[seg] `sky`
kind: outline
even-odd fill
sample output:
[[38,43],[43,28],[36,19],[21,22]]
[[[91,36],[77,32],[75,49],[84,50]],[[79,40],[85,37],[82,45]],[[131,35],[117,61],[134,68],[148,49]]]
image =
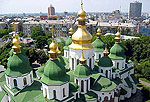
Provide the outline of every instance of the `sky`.
[[[52,4],[55,8],[57,13],[58,12],[65,12],[63,11],[72,12],[76,12],[80,10],[80,0],[0,0],[0,14],[15,13],[38,13],[40,12],[47,13],[47,9],[50,4]],[[84,10],[87,12],[113,12],[111,11],[116,10],[118,9],[122,11],[120,12],[128,12],[129,10],[129,5],[132,0],[83,0],[84,4]],[[143,3],[142,12],[146,12],[150,13],[150,0],[141,0],[139,1]]]

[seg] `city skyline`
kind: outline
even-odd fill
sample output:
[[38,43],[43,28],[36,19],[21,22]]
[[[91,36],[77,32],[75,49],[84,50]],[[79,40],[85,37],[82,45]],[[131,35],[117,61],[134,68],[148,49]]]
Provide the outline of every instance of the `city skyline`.
[[[41,12],[46,13],[47,11],[47,9],[50,5],[51,3],[55,8],[57,13],[58,12],[62,12],[66,11],[69,12],[77,12],[80,8],[80,0],[72,0],[74,1],[67,0],[63,0],[63,2],[60,0],[44,0],[44,3],[43,0],[37,0],[39,1],[33,0],[28,0],[24,1],[16,0],[0,0],[1,4],[0,5],[0,14],[15,13],[37,13]],[[121,10],[121,12],[128,12],[129,10],[129,6],[131,1],[134,1],[132,0],[99,0],[95,0],[95,2],[92,1],[94,0],[84,0],[84,9],[88,12],[112,12],[114,10]],[[140,3],[141,1],[143,5],[142,10],[142,12],[146,12],[150,13],[150,6],[149,8],[150,1],[146,0],[140,0]],[[115,4],[117,5],[114,5]]]

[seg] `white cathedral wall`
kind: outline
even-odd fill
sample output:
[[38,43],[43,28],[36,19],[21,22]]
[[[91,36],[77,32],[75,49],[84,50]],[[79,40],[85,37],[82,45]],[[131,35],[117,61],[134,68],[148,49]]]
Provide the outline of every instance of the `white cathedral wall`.
[[[95,56],[94,59],[97,60],[98,60],[103,57],[104,56],[103,52],[94,52]],[[101,55],[101,57],[99,59],[99,55]]]
[[[74,83],[78,84],[80,88],[80,92],[83,94],[87,93],[87,91],[91,90],[90,89],[90,77],[84,78],[82,78],[74,77]],[[81,91],[81,83],[82,79],[84,82],[84,89],[82,93]],[[88,90],[87,89],[87,79],[88,81]],[[78,79],[78,83],[76,82]]]
[[[103,70],[103,73],[105,76],[106,77],[110,79],[112,78],[112,67],[103,67],[99,66],[99,72],[102,73],[101,70]],[[107,70],[108,72],[108,76],[106,76],[106,72]]]
[[[103,102],[105,97],[109,97],[108,98],[109,101],[111,99],[111,95],[113,99],[114,97],[114,90],[110,91],[104,92],[99,91],[91,90],[92,91],[98,95],[98,100],[99,100],[101,101],[99,102]],[[100,100],[100,99],[101,99],[102,100]]]
[[[71,70],[75,70],[75,68],[77,65],[77,60],[79,60],[82,54],[82,50],[72,49],[70,47],[69,54],[69,66]],[[94,67],[94,49],[86,49],[88,50],[83,50],[83,52],[84,56],[87,61],[87,65],[90,66],[89,64],[90,58],[91,60],[91,69],[95,68]],[[74,66],[72,66],[73,62],[72,64],[72,57],[74,60]]]
[[[118,60],[112,59],[114,67],[117,69],[118,69],[123,70],[125,67],[125,63],[126,59],[120,60]],[[117,63],[119,63],[119,67],[118,64]],[[117,68],[117,67],[118,67],[119,68]]]
[[[43,92],[43,93],[44,98],[47,94],[47,99],[53,99],[54,97],[54,89],[56,92],[56,99],[61,100],[59,101],[66,99],[69,95],[69,83],[67,83],[60,85],[49,85],[49,86],[43,83],[42,82]],[[63,96],[63,89],[65,89],[65,96]]]
[[65,58],[69,58],[69,50],[64,50],[64,56]]
[[[23,76],[7,76],[5,73],[6,82],[8,87],[11,89],[15,88],[14,83],[14,79],[16,79],[17,83],[17,88],[22,89],[27,86],[30,86],[33,82],[33,71],[30,72],[30,73],[22,75]],[[25,86],[24,83],[23,79],[26,78],[27,83]],[[32,83],[31,80],[31,76],[32,78]],[[8,82],[9,79],[9,84]]]

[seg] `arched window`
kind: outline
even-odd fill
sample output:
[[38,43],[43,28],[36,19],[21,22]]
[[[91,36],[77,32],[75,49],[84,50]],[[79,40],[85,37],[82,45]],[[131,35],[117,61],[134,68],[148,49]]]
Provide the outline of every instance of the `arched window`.
[[74,59],[72,57],[72,70],[74,70]]
[[79,59],[77,59],[77,66],[79,63]]
[[108,97],[106,96],[105,95],[104,101],[108,101]]
[[84,92],[84,81],[82,79],[81,84],[81,92]]
[[99,60],[101,58],[101,54],[99,54]]
[[67,56],[67,51],[66,53],[66,58]]
[[92,65],[92,62],[90,57],[89,62],[89,66],[91,69]]
[[76,95],[76,100],[78,97],[78,92]]
[[14,87],[17,87],[17,80],[16,79],[12,80],[14,81]]
[[101,73],[103,73],[103,70],[101,68]]
[[108,79],[108,70],[106,70],[106,76]]
[[88,79],[87,81],[87,92],[88,90]]
[[119,62],[117,62],[117,69],[119,69]]
[[23,83],[24,81],[24,86],[27,85],[27,81],[25,77],[24,76]]
[[32,74],[30,74],[30,79],[32,84]]
[[65,88],[63,88],[63,97],[65,97]]
[[56,90],[53,90],[54,100],[56,97]]
[[76,83],[78,86],[78,80],[76,78]]

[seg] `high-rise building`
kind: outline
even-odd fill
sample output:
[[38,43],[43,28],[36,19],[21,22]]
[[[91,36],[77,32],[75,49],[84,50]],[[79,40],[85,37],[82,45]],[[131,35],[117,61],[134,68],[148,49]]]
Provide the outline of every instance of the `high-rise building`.
[[51,4],[49,8],[48,6],[48,17],[55,15],[55,9]]
[[135,2],[130,3],[130,9],[129,14],[129,18],[141,17],[142,5],[142,3],[138,1],[133,1]]

